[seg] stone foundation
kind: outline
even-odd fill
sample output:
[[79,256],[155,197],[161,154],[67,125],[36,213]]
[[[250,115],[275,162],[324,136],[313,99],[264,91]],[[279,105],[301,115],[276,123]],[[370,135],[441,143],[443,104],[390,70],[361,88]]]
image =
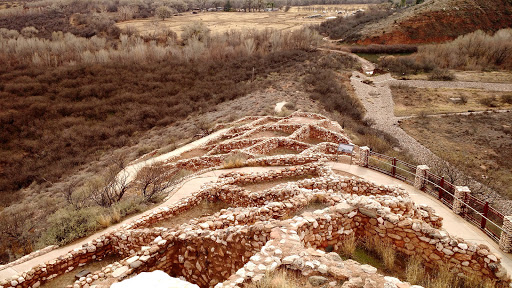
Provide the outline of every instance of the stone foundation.
[[[103,235],[80,248],[0,283],[0,288],[15,287],[35,287],[53,277],[64,273],[93,260],[102,258],[109,254],[119,254],[127,258],[80,278],[73,287],[108,287],[112,281],[118,281],[142,271],[163,270],[175,277],[181,276],[203,287],[240,287],[249,282],[260,280],[265,273],[280,268],[295,269],[306,275],[318,274],[345,281],[342,287],[381,287],[411,287],[396,278],[380,276],[373,267],[359,264],[351,260],[343,261],[336,254],[320,251],[327,247],[337,248],[346,237],[377,237],[392,244],[395,249],[405,255],[420,255],[428,268],[446,262],[453,271],[495,280],[504,285],[510,282],[498,258],[484,245],[477,245],[448,235],[442,228],[442,219],[429,207],[414,204],[404,189],[374,184],[369,181],[336,175],[324,162],[337,160],[337,144],[350,143],[337,123],[332,122],[320,115],[297,112],[288,117],[247,117],[234,123],[252,122],[230,129],[219,137],[208,142],[203,148],[209,151],[205,156],[165,163],[171,174],[180,169],[186,169],[197,173],[221,167],[227,157],[239,153],[247,155],[246,166],[285,166],[263,173],[246,173],[234,172],[221,175],[216,182],[205,184],[196,192],[170,207],[162,207],[146,214],[115,231]],[[228,203],[231,207],[209,216],[192,220],[175,228],[149,227],[191,209],[205,199]],[[243,185],[269,182],[307,175],[311,178],[281,184],[256,192],[248,191]],[[291,132],[291,136],[253,139],[245,138],[265,130]],[[277,147],[291,149],[301,154],[260,157]],[[321,203],[328,208],[295,215],[313,203]],[[358,158],[364,165],[366,149],[362,147]],[[326,140],[316,145],[305,143],[305,139]],[[307,124],[297,125],[297,118],[309,119]]]

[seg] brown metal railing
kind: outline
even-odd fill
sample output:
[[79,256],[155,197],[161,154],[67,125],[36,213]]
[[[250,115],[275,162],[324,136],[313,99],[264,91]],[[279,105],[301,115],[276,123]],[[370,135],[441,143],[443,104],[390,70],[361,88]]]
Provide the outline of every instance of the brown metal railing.
[[[427,193],[436,198],[451,209],[453,209],[454,200],[463,202],[463,212],[461,215],[464,219],[478,227],[492,239],[498,243],[502,230],[504,215],[494,208],[489,205],[489,203],[478,199],[471,195],[467,195],[465,199],[457,199],[455,196],[455,185],[447,181],[443,177],[427,172],[426,176],[422,178],[424,183],[422,190]],[[368,168],[375,170],[410,184],[414,184],[416,173],[416,166],[392,157],[370,151],[368,158]]]

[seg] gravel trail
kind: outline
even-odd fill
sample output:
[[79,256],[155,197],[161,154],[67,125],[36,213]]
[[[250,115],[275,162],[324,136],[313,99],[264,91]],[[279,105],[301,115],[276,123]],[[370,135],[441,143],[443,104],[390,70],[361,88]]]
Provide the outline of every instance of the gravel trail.
[[395,83],[404,84],[412,87],[421,88],[466,88],[481,89],[491,91],[503,91],[505,92],[512,91],[512,84],[504,83],[486,83],[480,82],[446,81],[437,81],[415,80],[395,80],[394,79]]
[[[400,146],[416,157],[416,160],[421,163],[425,163],[432,166],[432,163],[442,163],[441,165],[451,166],[447,162],[443,160],[408,134],[399,126],[399,121],[404,117],[394,117],[394,104],[390,87],[390,84],[397,83],[404,83],[410,86],[421,88],[438,88],[442,87],[455,88],[477,88],[494,91],[512,91],[512,84],[489,83],[430,81],[413,81],[409,80],[403,81],[396,80],[389,74],[381,75],[374,77],[369,77],[359,72],[354,71],[351,78],[351,82],[356,94],[361,101],[367,111],[366,118],[374,121],[374,127],[391,135],[398,139]],[[480,183],[472,179],[468,179],[467,185],[480,200],[488,201],[496,208],[506,215],[512,215],[512,201],[504,198],[494,191]],[[463,173],[452,167],[451,168],[462,175]]]

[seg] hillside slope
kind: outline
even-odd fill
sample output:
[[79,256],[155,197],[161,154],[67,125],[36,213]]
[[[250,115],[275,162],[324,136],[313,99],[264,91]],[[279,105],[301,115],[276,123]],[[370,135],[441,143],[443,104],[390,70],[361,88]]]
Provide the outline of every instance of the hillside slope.
[[418,43],[423,43],[442,42],[456,38],[461,35],[469,33],[477,30],[493,31],[512,26],[512,0],[498,0],[494,1],[484,0],[432,0],[410,8],[400,13],[396,13],[391,16],[376,23],[368,25],[361,32],[362,38],[356,42],[359,44],[368,44],[375,43],[379,44]]

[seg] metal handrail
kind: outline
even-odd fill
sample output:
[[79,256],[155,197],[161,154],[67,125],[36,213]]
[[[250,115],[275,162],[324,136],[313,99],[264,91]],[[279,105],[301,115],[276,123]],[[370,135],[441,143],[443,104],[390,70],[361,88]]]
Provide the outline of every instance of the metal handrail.
[[[501,227],[488,218],[486,217],[481,213],[459,198],[454,196],[453,194],[437,184],[429,180],[425,177],[421,175],[419,175],[419,177],[439,188],[453,197],[454,201],[458,201],[460,202],[475,212],[476,214],[485,219],[502,231],[506,233],[504,229]],[[395,166],[397,168],[407,173],[413,174],[413,173],[399,167]],[[381,162],[388,165],[392,166],[394,166],[388,163],[374,158],[374,160]],[[418,175],[414,174],[416,178],[416,176]],[[433,175],[437,176],[438,175],[432,174]]]

